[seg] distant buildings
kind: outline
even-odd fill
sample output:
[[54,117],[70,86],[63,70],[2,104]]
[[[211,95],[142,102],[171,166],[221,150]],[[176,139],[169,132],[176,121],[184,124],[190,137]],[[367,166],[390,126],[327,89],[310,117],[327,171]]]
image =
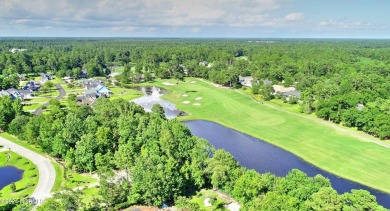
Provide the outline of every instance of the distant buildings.
[[84,92],[84,96],[78,96],[77,98],[79,102],[90,105],[98,98],[102,97],[104,98],[109,96],[113,94],[105,85],[101,80],[97,79],[92,79],[88,80],[84,80],[79,82],[86,88],[86,91]]
[[9,49],[9,50],[11,53],[15,53],[27,51],[27,49],[23,49],[11,48],[13,49]]

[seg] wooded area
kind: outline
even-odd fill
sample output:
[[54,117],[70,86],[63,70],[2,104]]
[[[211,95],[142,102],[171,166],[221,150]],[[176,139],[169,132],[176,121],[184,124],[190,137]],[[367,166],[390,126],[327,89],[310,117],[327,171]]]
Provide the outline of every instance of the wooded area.
[[[239,87],[239,76],[253,76],[255,81],[269,80],[276,84],[280,84],[286,87],[293,85],[301,92],[301,111],[307,113],[315,112],[318,117],[361,130],[383,139],[390,138],[390,52],[390,42],[383,40],[278,40],[274,42],[252,42],[248,40],[220,39],[120,39],[36,39],[6,39],[0,40],[0,88],[5,89],[18,86],[17,74],[37,74],[49,71],[59,77],[80,75],[81,70],[86,70],[89,77],[109,75],[117,66],[125,66],[123,75],[117,77],[121,83],[139,83],[140,79],[151,80],[152,76],[165,78],[173,77],[181,81],[185,75],[205,78],[226,86]],[[265,100],[272,99],[270,87],[260,84],[254,87],[264,91],[254,91],[263,95]],[[22,48],[28,50],[18,53],[10,53],[10,48]]]
[[[245,170],[228,152],[213,149],[206,141],[192,136],[189,129],[176,120],[166,120],[161,107],[155,106],[152,113],[145,113],[143,108],[121,99],[112,100],[99,98],[92,107],[84,106],[72,106],[66,111],[53,102],[47,114],[34,116],[23,113],[20,100],[12,101],[10,97],[0,97],[0,129],[6,131],[31,144],[37,145],[50,155],[65,160],[67,167],[82,172],[98,171],[101,177],[99,197],[91,204],[83,204],[75,192],[60,194],[37,210],[65,209],[98,210],[104,206],[110,209],[117,209],[135,204],[143,204],[156,206],[176,204],[179,208],[193,210],[201,209],[187,199],[203,188],[214,188],[226,192],[243,204],[242,210],[381,210],[374,197],[364,190],[354,190],[350,193],[338,194],[327,179],[319,175],[312,178],[297,170],[292,170],[286,177],[280,178],[270,174],[259,174],[252,170]],[[142,80],[151,80],[155,77],[182,79],[186,76],[201,77],[222,85],[236,88],[240,87],[239,76],[253,76],[254,81],[259,81],[258,90],[267,90],[266,94],[270,92],[260,81],[267,80],[287,87],[293,85],[302,92],[301,100],[302,112],[308,113],[315,112],[319,117],[351,127],[355,127],[383,139],[390,138],[390,42],[369,40],[280,40],[270,43],[240,40],[134,39],[14,39],[0,40],[0,88],[5,89],[19,86],[19,74],[33,74],[50,72],[58,77],[70,76],[77,77],[86,69],[89,77],[109,75],[117,66],[124,66],[124,73],[116,77],[121,84],[138,83]],[[8,52],[12,48],[22,48],[28,51],[14,53]],[[124,176],[116,176],[118,171],[125,172]]]

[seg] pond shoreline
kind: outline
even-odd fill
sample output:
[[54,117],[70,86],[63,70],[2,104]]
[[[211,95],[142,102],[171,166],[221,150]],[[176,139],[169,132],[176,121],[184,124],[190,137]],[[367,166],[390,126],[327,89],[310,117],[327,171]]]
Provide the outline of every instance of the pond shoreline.
[[[282,148],[234,129],[226,127],[218,123],[207,120],[191,120],[187,121],[182,121],[182,123],[189,127],[193,135],[204,138],[217,149],[224,149],[232,154],[240,163],[243,166],[250,169],[254,169],[260,173],[264,173],[269,172],[278,176],[284,176],[295,167],[312,177],[318,174],[320,174],[327,178],[329,178],[333,188],[340,193],[348,192],[352,189],[363,189],[368,190],[371,194],[376,196],[378,203],[387,208],[390,208],[390,194],[384,192],[361,184],[345,178],[340,177],[322,169],[306,161],[292,153]],[[264,164],[264,160],[256,161],[255,158],[262,158],[258,154],[260,151],[263,153],[270,153],[264,158],[269,160]],[[287,159],[278,159],[281,153],[285,153],[282,157],[287,155]],[[237,138],[234,134],[239,134],[239,139],[229,140],[229,138]],[[257,146],[267,147],[267,151],[261,151],[262,149]],[[232,134],[226,135],[226,130],[234,132]],[[249,147],[246,142],[253,142],[256,144],[249,144]],[[225,129],[225,131],[218,130],[218,127]],[[276,151],[277,156],[269,151]],[[226,146],[229,144],[238,144],[231,146]],[[223,141],[217,140],[222,138],[220,137],[223,136]],[[262,170],[266,168],[272,170]],[[262,165],[269,165],[267,166],[260,166]],[[211,133],[215,133],[217,136]],[[288,165],[284,164],[291,163]]]

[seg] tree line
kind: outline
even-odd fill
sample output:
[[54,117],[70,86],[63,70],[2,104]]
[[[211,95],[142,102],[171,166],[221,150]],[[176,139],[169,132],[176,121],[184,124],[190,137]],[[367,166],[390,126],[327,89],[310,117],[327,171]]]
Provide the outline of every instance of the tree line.
[[[0,39],[0,88],[5,89],[18,86],[16,74],[36,74],[44,72],[51,72],[59,77],[70,76],[77,77],[83,69],[91,76],[107,76],[116,66],[124,66],[125,71],[117,80],[122,83],[138,83],[144,80],[152,80],[153,77],[182,79],[186,76],[201,77],[226,86],[239,87],[238,76],[253,76],[255,82],[260,81],[259,85],[254,84],[254,93],[263,95],[266,101],[278,96],[270,95],[273,91],[272,86],[262,86],[262,80],[268,80],[287,87],[293,85],[302,92],[300,101],[294,98],[292,103],[301,102],[301,112],[314,113],[321,118],[361,130],[382,139],[390,139],[390,42],[386,40],[325,40],[283,39],[272,42],[258,42],[246,39],[126,39],[122,38],[104,39],[81,38],[77,39],[39,39],[35,38],[23,39]],[[16,53],[8,52],[12,48],[24,48],[28,51]],[[211,66],[199,65],[204,61],[212,64]]]

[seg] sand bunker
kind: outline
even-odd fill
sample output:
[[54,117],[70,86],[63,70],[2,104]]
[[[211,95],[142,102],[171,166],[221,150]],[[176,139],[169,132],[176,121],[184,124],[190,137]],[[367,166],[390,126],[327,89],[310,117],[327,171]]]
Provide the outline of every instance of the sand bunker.
[[185,97],[189,96],[186,94],[181,95],[184,97]]
[[201,100],[202,98],[201,97],[197,97],[197,98],[194,99],[196,100]]
[[162,84],[170,86],[171,86],[175,85],[168,82],[163,82]]
[[207,207],[211,207],[212,205],[210,202],[210,198],[205,198],[204,201],[204,206]]
[[192,81],[189,83],[193,84],[197,82],[196,81]]
[[185,104],[189,104],[191,102],[189,101],[184,101],[181,103]]
[[192,105],[196,106],[200,106],[202,104],[198,103],[196,103]]

